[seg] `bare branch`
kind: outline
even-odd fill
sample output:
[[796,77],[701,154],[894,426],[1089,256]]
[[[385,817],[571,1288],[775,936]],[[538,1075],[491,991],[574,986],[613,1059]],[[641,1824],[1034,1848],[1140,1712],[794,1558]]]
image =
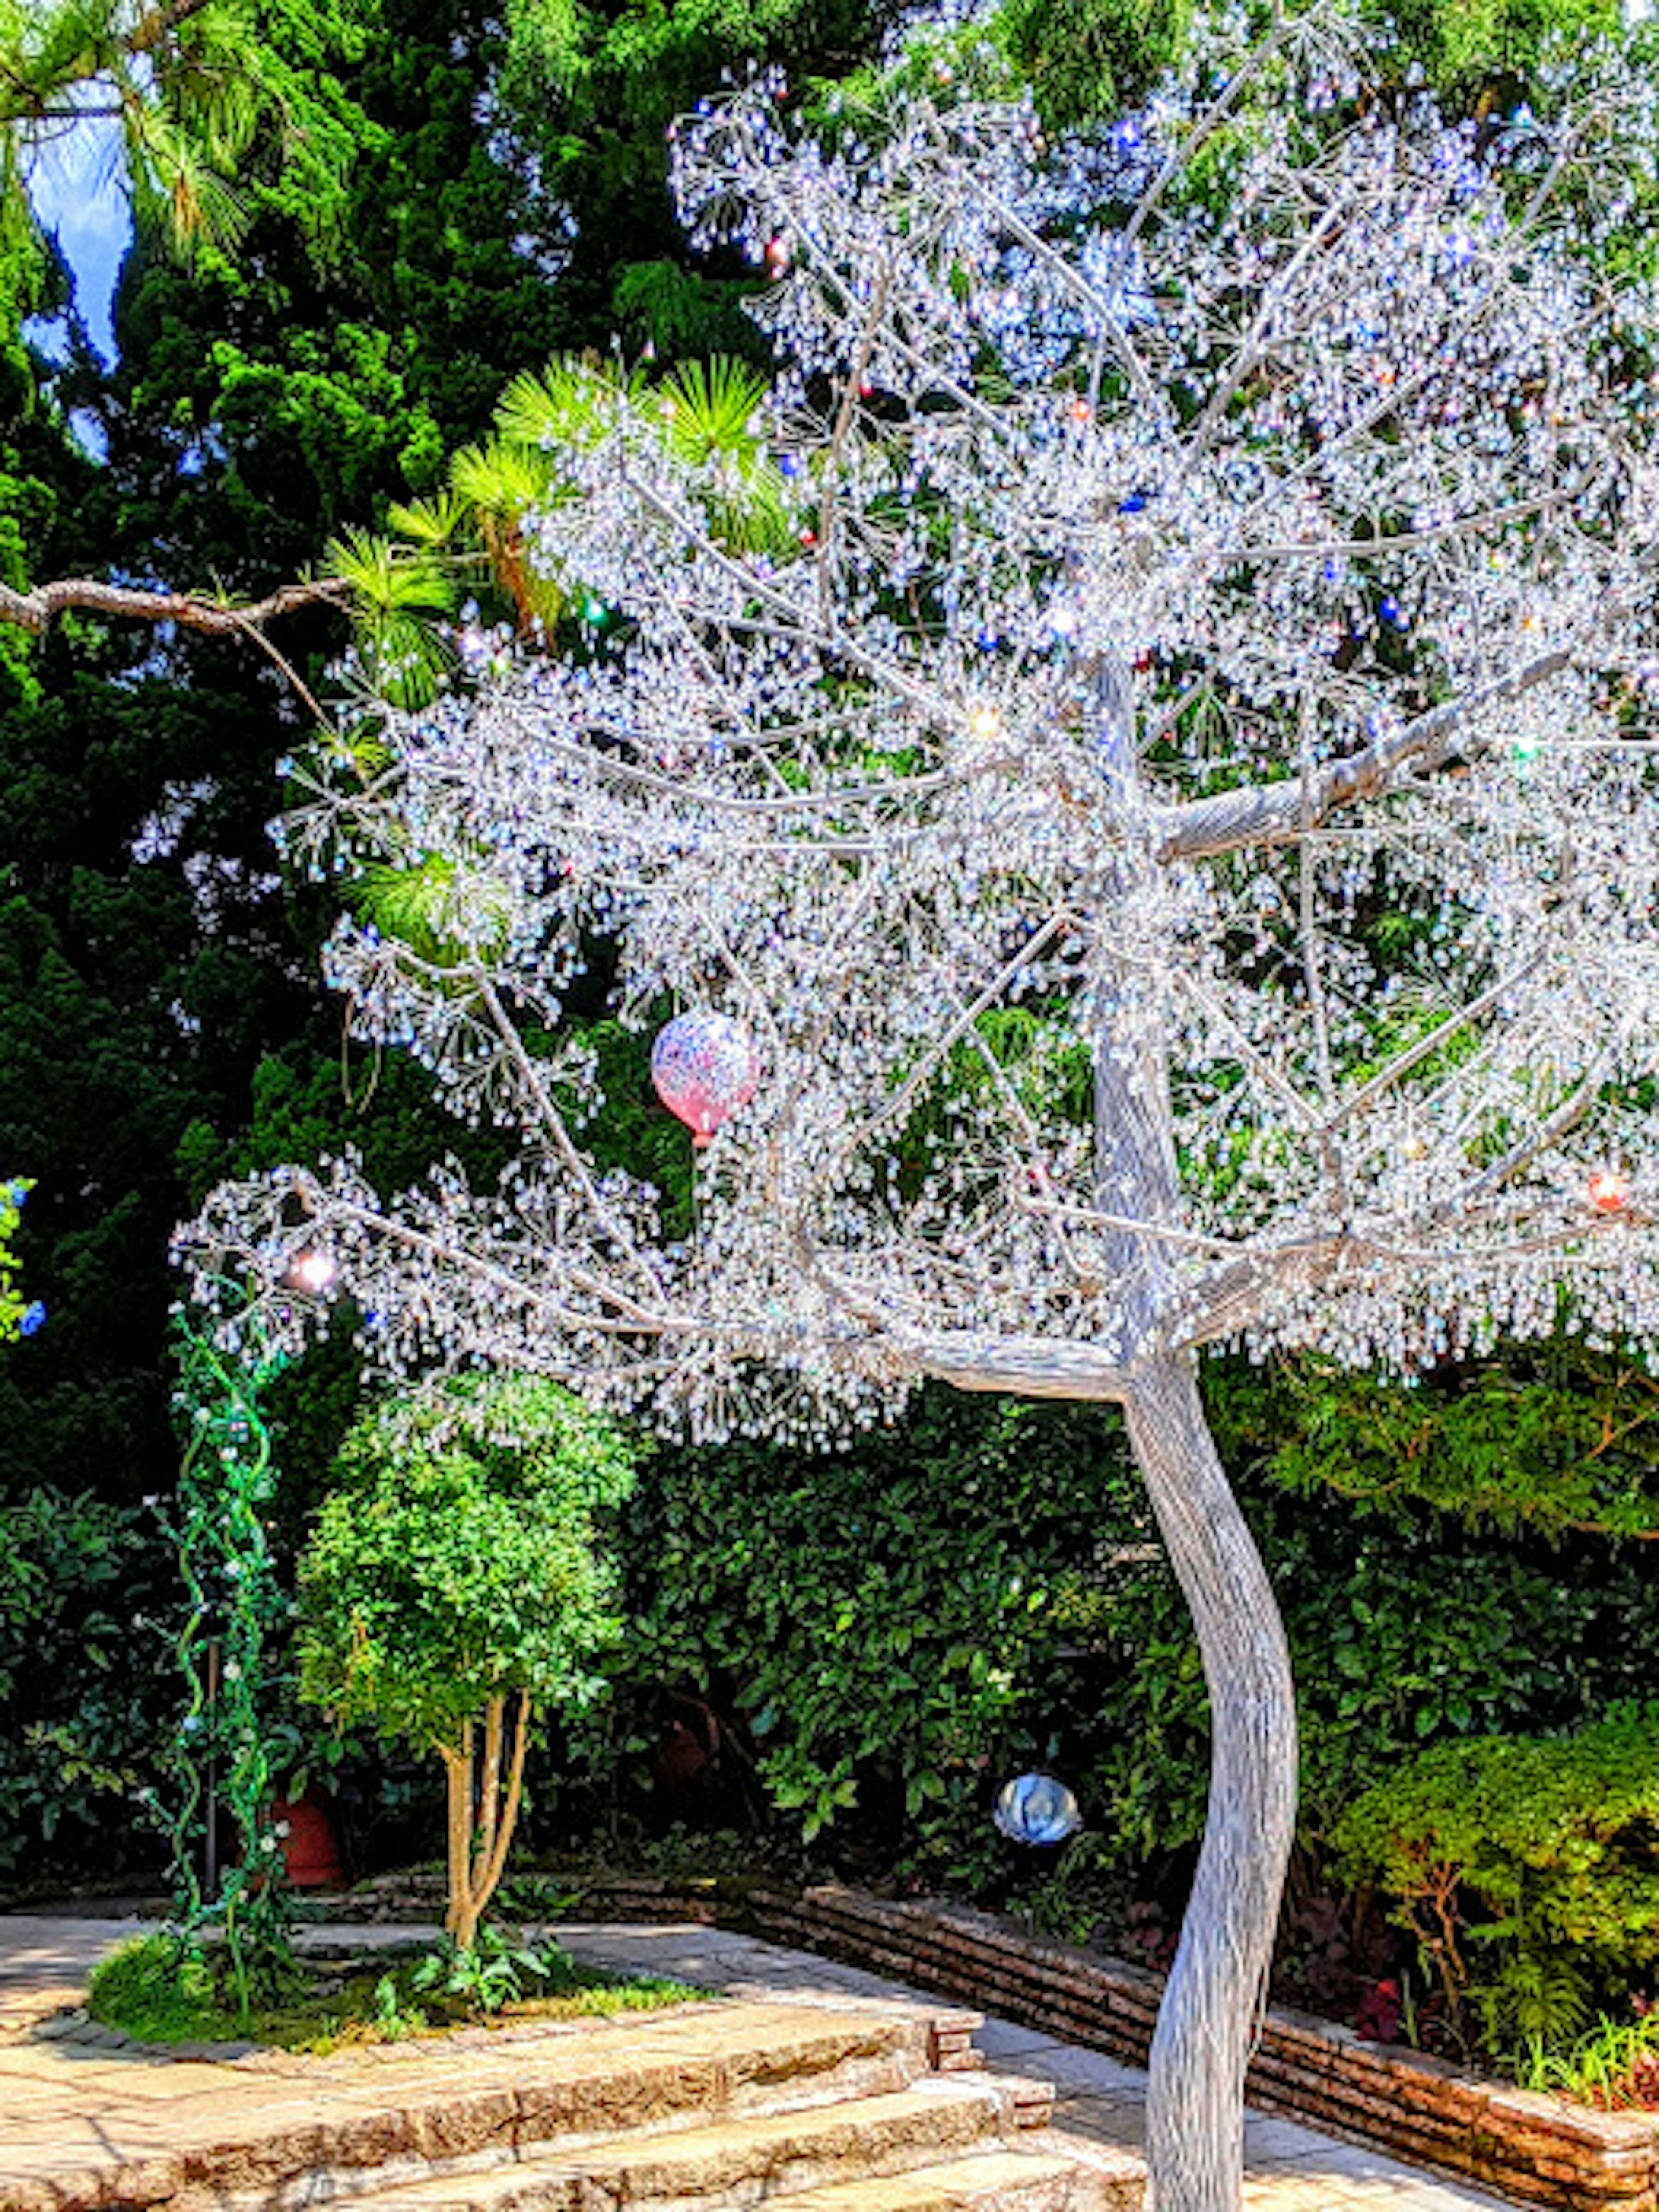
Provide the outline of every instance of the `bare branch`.
[[156,623],[167,623],[204,634],[227,635],[241,634],[302,608],[319,604],[340,608],[349,604],[350,586],[337,578],[285,586],[257,602],[235,603],[193,593],[139,589],[93,579],[63,579],[21,592],[0,583],[0,620],[38,634],[45,631],[54,619],[71,610]]
[[1395,732],[1313,771],[1305,781],[1293,775],[1273,783],[1247,785],[1158,810],[1156,852],[1162,861],[1188,861],[1285,843],[1323,823],[1342,807],[1387,794],[1409,775],[1436,769],[1479,738],[1480,716],[1525,695],[1572,665],[1574,652],[1562,647],[1540,654],[1520,667],[1424,714]]

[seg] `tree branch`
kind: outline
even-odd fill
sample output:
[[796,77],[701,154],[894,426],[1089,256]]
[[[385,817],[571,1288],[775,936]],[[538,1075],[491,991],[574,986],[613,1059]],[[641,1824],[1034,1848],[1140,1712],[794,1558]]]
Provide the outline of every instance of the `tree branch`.
[[1163,863],[1211,858],[1244,849],[1286,842],[1322,824],[1334,812],[1356,800],[1383,795],[1412,771],[1438,767],[1461,747],[1464,728],[1483,711],[1519,697],[1571,665],[1573,654],[1564,646],[1539,655],[1520,667],[1420,715],[1398,731],[1302,779],[1296,775],[1267,785],[1246,785],[1158,811],[1157,855]]
[[135,55],[149,53],[185,22],[212,5],[212,0],[167,0],[167,3],[155,7],[138,21],[125,42],[127,51]]
[[1092,1402],[1126,1402],[1133,1386],[1128,1364],[1086,1340],[978,1336],[963,1332],[900,1343],[905,1360],[919,1374],[947,1382],[965,1392],[1015,1394],[1047,1399]]
[[264,623],[311,605],[344,605],[350,589],[343,579],[330,578],[283,586],[258,601],[240,605],[189,593],[137,589],[90,578],[70,578],[36,586],[23,592],[0,583],[0,621],[40,635],[61,614],[76,610],[159,623],[167,622],[209,635],[242,635]]

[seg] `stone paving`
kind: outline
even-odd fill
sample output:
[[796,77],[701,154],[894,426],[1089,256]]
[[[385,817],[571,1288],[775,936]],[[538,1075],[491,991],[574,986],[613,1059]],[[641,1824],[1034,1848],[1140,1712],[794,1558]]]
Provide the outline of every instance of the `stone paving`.
[[[94,1960],[144,1924],[133,1920],[0,1917],[0,2188],[9,2179],[7,2150],[61,2118],[68,2146],[130,2120],[156,2144],[165,2143],[167,2100],[230,2081],[230,2069],[205,2062],[164,2062],[63,2035],[50,2016],[76,2002]],[[1248,2212],[1489,2212],[1504,2201],[1281,2118],[1252,2115],[1247,2124]],[[936,2002],[855,1968],[707,1927],[564,1923],[556,1931],[574,1954],[596,1963],[676,1977],[722,1989],[732,1997],[809,2001],[839,1996]],[[1146,2075],[1103,2056],[991,2017],[977,2039],[993,2069],[1054,2081],[1057,2087],[1056,2126],[1109,2143],[1137,2146],[1142,2131]],[[301,1942],[371,1946],[406,1941],[419,1931],[401,1925],[346,1928],[337,1923],[301,1931]],[[267,2082],[268,2094],[295,2085]]]

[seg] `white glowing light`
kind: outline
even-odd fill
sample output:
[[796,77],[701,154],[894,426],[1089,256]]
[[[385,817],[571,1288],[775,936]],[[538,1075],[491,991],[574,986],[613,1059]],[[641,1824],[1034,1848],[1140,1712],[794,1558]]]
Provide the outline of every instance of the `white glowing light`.
[[295,1286],[313,1297],[322,1297],[336,1281],[338,1273],[337,1264],[327,1253],[316,1249],[307,1249],[295,1256],[289,1272]]

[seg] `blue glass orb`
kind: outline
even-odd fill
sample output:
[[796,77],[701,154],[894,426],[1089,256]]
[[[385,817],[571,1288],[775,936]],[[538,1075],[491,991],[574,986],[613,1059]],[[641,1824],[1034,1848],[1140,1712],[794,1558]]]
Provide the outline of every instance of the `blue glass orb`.
[[1016,1842],[1039,1846],[1052,1846],[1062,1843],[1079,1830],[1082,1816],[1075,1796],[1068,1786],[1050,1776],[1030,1771],[1009,1780],[1000,1791],[994,1814],[994,1824],[1003,1835]]

